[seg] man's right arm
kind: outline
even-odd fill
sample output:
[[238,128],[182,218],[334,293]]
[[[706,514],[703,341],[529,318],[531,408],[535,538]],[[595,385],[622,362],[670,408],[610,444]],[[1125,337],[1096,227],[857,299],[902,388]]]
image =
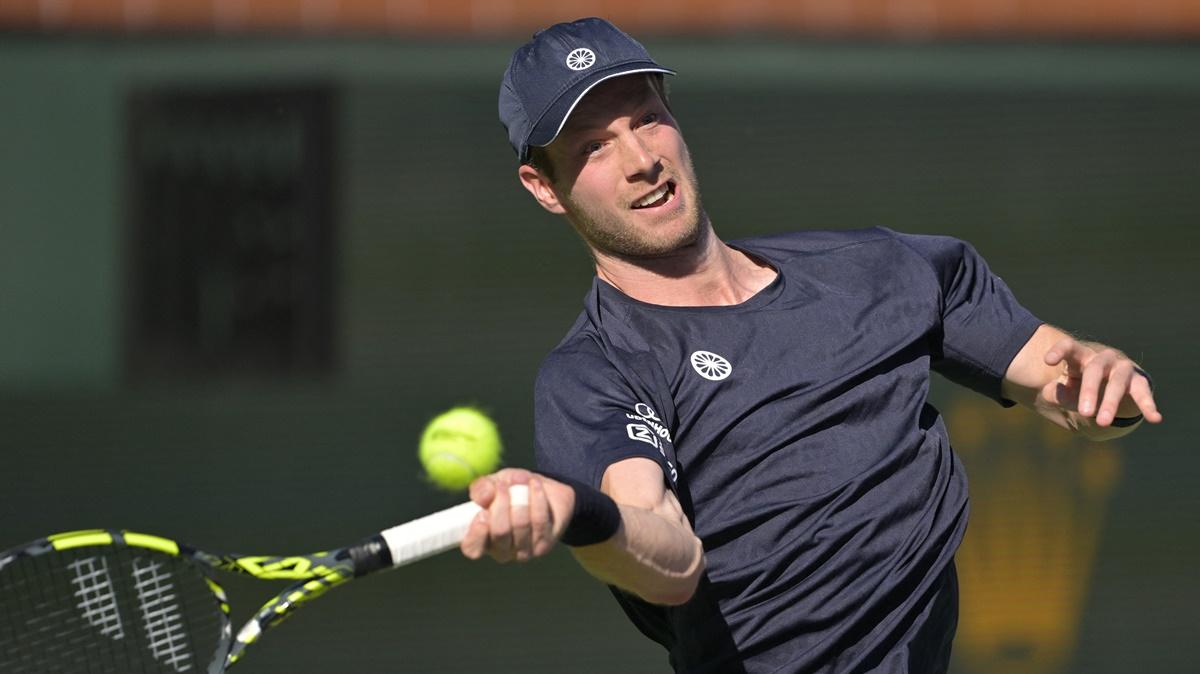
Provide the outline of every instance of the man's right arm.
[[[649,458],[635,457],[612,463],[604,473],[601,490],[617,504],[621,524],[610,538],[598,543],[570,548],[578,561],[592,576],[633,594],[653,604],[678,605],[690,600],[705,569],[704,551],[674,494],[665,485],[661,467]],[[545,555],[568,527],[575,511],[575,490],[572,486],[521,469],[506,469],[476,481],[471,488],[472,499],[484,509],[466,535],[461,550],[473,560],[487,554],[501,562],[526,560]],[[502,486],[529,483],[530,504],[514,507]]]

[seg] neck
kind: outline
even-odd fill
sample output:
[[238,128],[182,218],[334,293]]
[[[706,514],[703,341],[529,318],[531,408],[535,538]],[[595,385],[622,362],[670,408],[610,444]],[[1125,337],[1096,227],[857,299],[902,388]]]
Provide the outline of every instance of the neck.
[[717,237],[710,226],[706,226],[695,243],[669,255],[652,258],[629,259],[593,250],[597,276],[630,297],[643,302],[666,306],[725,306],[739,304],[746,301],[773,281],[778,274],[771,267],[726,244]]

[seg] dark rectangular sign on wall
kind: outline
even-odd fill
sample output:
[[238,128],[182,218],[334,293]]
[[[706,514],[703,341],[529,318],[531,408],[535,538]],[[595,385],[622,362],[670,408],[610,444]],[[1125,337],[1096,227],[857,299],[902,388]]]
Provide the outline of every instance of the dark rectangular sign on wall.
[[182,376],[195,378],[309,375],[328,371],[334,362],[335,248],[333,194],[333,92],[326,88],[256,89],[145,89],[131,94],[127,108],[127,207],[125,372],[135,382]]

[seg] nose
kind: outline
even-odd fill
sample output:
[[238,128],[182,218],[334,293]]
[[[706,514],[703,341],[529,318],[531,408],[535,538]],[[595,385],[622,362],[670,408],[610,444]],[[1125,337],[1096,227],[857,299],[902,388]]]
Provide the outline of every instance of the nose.
[[661,169],[660,157],[648,143],[636,131],[630,130],[624,134],[621,142],[623,163],[626,176],[631,182],[648,178],[651,182],[657,180],[657,174]]

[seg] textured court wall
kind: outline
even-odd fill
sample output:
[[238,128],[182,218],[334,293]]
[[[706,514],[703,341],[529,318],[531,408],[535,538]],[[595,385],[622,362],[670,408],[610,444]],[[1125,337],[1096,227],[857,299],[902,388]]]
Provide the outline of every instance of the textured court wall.
[[[0,546],[57,530],[100,525],[162,532],[217,548],[281,550],[326,546],[455,501],[420,482],[412,445],[424,419],[454,402],[479,402],[498,415],[516,466],[530,462],[530,390],[537,363],[572,322],[590,275],[586,255],[565,224],[540,212],[520,189],[495,111],[495,86],[511,45],[368,42],[23,40],[9,36],[0,47],[0,333]],[[1155,373],[1169,421],[1107,448],[1073,445],[1014,412],[997,415],[947,386],[936,390],[970,468],[976,506],[962,562],[977,597],[965,596],[958,672],[1186,672],[1198,656],[1190,628],[1200,589],[1195,566],[1200,520],[1190,388],[1198,368],[1191,338],[1200,323],[1192,297],[1198,281],[1195,227],[1200,173],[1200,52],[1189,46],[906,46],[647,41],[660,60],[680,70],[672,99],[694,153],[710,213],[728,239],[798,227],[890,226],[900,230],[954,234],[973,241],[1031,309],[1048,320],[1125,347]],[[337,335],[333,368],[321,376],[130,379],[126,365],[130,200],[127,114],[133,94],[180,88],[266,90],[303,85],[332,91]],[[448,557],[339,591],[265,641],[244,665],[248,672],[325,672],[370,665],[383,671],[665,671],[665,657],[627,625],[613,602],[561,553],[539,564],[505,568]],[[233,590],[259,594],[254,584],[233,583]]]

